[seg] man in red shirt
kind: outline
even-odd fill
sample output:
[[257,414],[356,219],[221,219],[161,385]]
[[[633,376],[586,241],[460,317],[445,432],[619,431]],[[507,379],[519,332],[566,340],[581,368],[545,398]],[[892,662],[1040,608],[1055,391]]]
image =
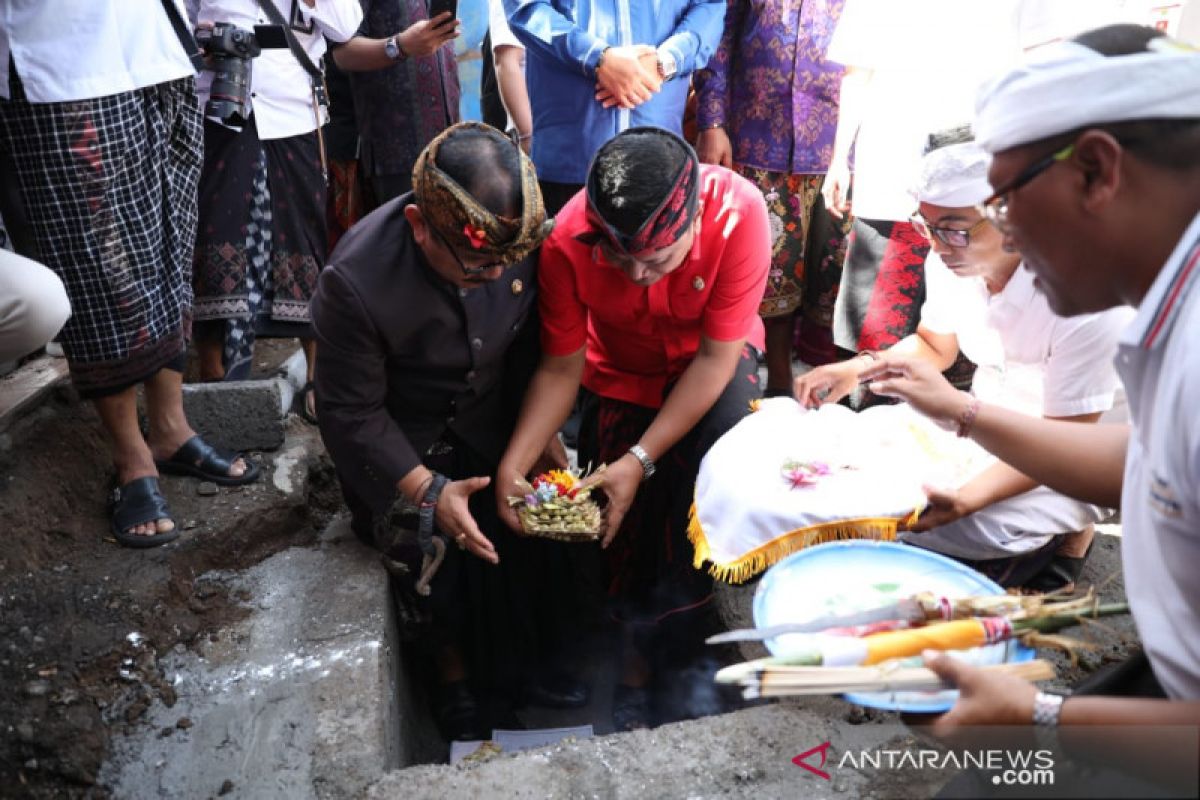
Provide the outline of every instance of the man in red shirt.
[[[651,649],[657,624],[671,616],[703,607],[711,597],[711,579],[693,568],[685,530],[698,464],[713,442],[749,412],[749,401],[760,395],[753,348],[763,347],[763,326],[757,313],[771,257],[769,226],[762,196],[753,185],[728,169],[700,164],[692,148],[676,135],[657,128],[633,128],[610,140],[595,156],[584,188],[558,214],[554,232],[542,247],[539,268],[543,358],[527,392],[518,425],[498,470],[504,489],[529,471],[545,444],[566,419],[581,383],[586,391],[578,462],[608,465],[603,486],[608,501],[602,547],[609,549],[610,593],[617,618],[626,624],[623,671],[614,702],[614,725],[619,731],[650,724]],[[511,527],[520,529],[515,513],[501,502],[498,510]]]

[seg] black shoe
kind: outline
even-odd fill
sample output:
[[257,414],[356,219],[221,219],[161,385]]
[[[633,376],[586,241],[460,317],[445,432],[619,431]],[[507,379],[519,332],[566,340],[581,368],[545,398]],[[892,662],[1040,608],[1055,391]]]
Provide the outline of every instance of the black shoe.
[[532,681],[525,687],[524,698],[527,704],[550,708],[564,709],[579,708],[587,705],[590,699],[590,688],[588,684],[564,672],[559,671],[542,675],[539,679]]
[[650,713],[650,693],[647,687],[633,687],[617,683],[614,689],[612,712],[613,728],[615,732],[624,732],[642,729],[647,729],[651,726]]
[[483,730],[480,723],[478,707],[474,696],[466,681],[462,680],[438,686],[435,713],[436,720],[443,737],[448,741],[474,741],[488,738],[488,732]]

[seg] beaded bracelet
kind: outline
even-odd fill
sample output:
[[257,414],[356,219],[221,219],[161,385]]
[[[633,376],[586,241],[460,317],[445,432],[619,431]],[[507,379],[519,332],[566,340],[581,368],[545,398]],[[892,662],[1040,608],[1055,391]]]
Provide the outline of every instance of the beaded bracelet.
[[968,405],[961,415],[957,432],[957,436],[961,438],[965,438],[969,436],[974,423],[980,409],[981,403],[977,397],[969,396],[970,398]]

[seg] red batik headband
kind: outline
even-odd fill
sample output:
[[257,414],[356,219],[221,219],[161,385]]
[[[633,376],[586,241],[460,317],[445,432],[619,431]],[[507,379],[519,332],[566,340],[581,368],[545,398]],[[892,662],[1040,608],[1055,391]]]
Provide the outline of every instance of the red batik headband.
[[586,188],[587,218],[593,230],[578,237],[583,243],[594,244],[606,239],[618,253],[632,254],[661,249],[677,243],[694,219],[699,206],[698,198],[700,183],[699,160],[695,152],[685,140],[666,130],[652,127],[629,128],[624,134],[652,132],[672,139],[687,152],[687,157],[675,177],[670,190],[659,205],[632,235],[626,235],[603,218],[596,205],[599,192],[596,163],[609,148],[620,146],[622,134],[606,143],[598,152],[589,170]]

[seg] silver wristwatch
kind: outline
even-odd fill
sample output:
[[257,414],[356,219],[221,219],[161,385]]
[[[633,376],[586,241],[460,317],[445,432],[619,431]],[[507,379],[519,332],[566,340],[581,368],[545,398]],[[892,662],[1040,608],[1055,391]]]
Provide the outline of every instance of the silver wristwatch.
[[664,49],[657,49],[657,60],[659,76],[662,81],[669,81],[677,74],[678,68],[675,58],[670,52]]
[[1061,695],[1050,694],[1039,691],[1034,697],[1033,720],[1034,725],[1042,727],[1057,727],[1064,699]]
[[407,57],[400,45],[397,35],[393,35],[384,41],[384,45],[385,53],[390,60],[397,61],[402,61]]
[[636,444],[630,448],[628,452],[636,457],[640,463],[643,471],[643,481],[649,479],[656,471],[656,466],[654,462],[640,445]]

